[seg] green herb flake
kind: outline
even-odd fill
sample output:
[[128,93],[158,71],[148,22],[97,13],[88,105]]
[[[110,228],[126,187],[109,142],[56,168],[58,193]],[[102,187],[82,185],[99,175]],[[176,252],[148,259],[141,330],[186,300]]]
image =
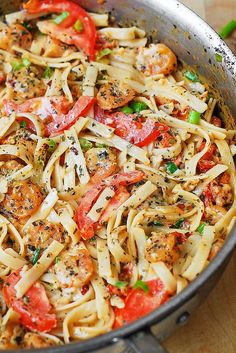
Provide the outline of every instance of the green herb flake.
[[54,23],[56,24],[60,24],[69,16],[69,12],[65,11],[63,12],[58,16],[54,19],[53,20]]
[[37,262],[38,261],[41,250],[40,248],[35,250],[34,255],[32,261],[32,263],[34,266]]
[[56,142],[55,144],[54,140],[50,139],[49,140],[48,144],[50,151],[54,151],[56,147]]
[[53,69],[49,68],[51,67],[46,67],[43,73],[43,78],[48,79],[50,79],[52,77],[53,73]]
[[57,256],[55,259],[55,264],[58,264],[61,260],[61,258]]
[[25,120],[21,120],[23,121],[20,121],[20,128],[26,128],[27,126],[27,122]]
[[23,58],[22,61],[23,66],[25,67],[29,67],[31,64],[30,60],[26,58]]
[[30,301],[28,296],[26,295],[25,294],[22,298],[24,303],[26,304],[30,303],[28,302]]
[[121,289],[127,286],[129,284],[127,282],[123,281],[118,281],[113,285],[116,287],[120,289]]
[[121,108],[121,112],[122,112],[127,115],[132,114],[133,113],[133,109],[132,108],[128,106],[125,106]]
[[184,218],[180,218],[180,219],[176,221],[176,222],[172,227],[172,228],[179,229],[181,228],[185,220]]
[[222,55],[221,55],[217,53],[215,53],[215,58],[217,62],[222,62],[223,60],[223,59]]
[[193,82],[199,82],[199,78],[197,74],[195,72],[191,71],[186,71],[184,74],[185,77],[189,80]]
[[140,289],[144,291],[146,293],[150,292],[149,291],[149,287],[146,282],[142,281],[143,280],[140,280],[136,281],[136,282],[133,287],[135,289]]
[[155,226],[164,226],[162,225],[164,224],[159,221],[154,221],[153,224]]

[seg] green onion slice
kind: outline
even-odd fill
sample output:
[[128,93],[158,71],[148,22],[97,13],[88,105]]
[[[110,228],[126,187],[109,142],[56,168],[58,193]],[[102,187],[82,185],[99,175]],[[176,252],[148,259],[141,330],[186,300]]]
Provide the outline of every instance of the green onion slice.
[[223,58],[222,55],[218,54],[219,53],[215,53],[215,58],[217,62],[222,62]]
[[82,32],[84,30],[84,26],[82,21],[79,19],[75,22],[74,27],[74,29],[79,32]]
[[191,110],[188,117],[187,121],[190,123],[197,125],[199,124],[201,118],[201,114],[198,112],[194,110]]
[[23,120],[20,122],[20,128],[26,128],[27,126],[27,122]]
[[54,19],[53,18],[53,22],[56,24],[59,24],[63,22],[69,15],[69,12],[65,11],[63,12],[58,16]]
[[121,289],[127,286],[129,284],[127,282],[123,281],[118,281],[113,285],[115,286],[120,289]]
[[202,223],[198,226],[197,231],[198,232],[201,234],[203,234],[205,226],[206,226],[206,223]]
[[105,56],[106,56],[112,53],[112,50],[110,48],[107,48],[103,49],[98,52],[97,51],[96,57],[96,61],[98,61]]
[[82,150],[84,151],[82,152],[85,152],[92,148],[93,146],[93,144],[89,141],[83,138],[79,138],[80,145]]
[[150,292],[149,291],[149,287],[146,282],[142,281],[143,280],[140,280],[136,281],[136,282],[133,287],[135,289],[141,289],[146,293]]
[[230,21],[219,31],[219,35],[224,39],[228,37],[236,28],[236,20],[234,19]]
[[34,253],[33,260],[32,258],[32,263],[34,266],[37,262],[40,254],[41,249],[39,248],[40,249],[36,249]]
[[43,74],[43,78],[48,79],[50,79],[53,74],[53,69],[49,68],[51,67],[46,67]]
[[179,170],[178,169],[178,168],[175,163],[171,162],[168,162],[166,168],[168,173],[172,174],[176,172],[175,171]]
[[129,106],[132,108],[135,113],[139,113],[143,110],[147,109],[148,107],[146,103],[142,102],[138,102],[134,101],[135,102],[131,102]]
[[180,218],[180,219],[176,221],[176,222],[172,227],[172,228],[179,229],[181,228],[185,220],[184,218]]
[[186,71],[184,74],[185,77],[189,80],[193,82],[199,82],[199,79],[197,74],[191,71]]
[[125,106],[121,108],[121,111],[126,114],[126,115],[131,114],[133,113],[133,109],[132,108],[128,106]]

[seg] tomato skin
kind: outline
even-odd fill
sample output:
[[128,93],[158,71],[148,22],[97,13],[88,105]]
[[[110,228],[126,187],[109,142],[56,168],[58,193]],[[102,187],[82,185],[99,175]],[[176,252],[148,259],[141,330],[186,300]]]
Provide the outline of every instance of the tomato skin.
[[146,294],[143,290],[139,289],[133,289],[129,290],[127,297],[124,299],[125,303],[125,307],[121,309],[117,308],[114,308],[115,317],[115,321],[113,327],[114,328],[119,328],[126,324],[128,324],[148,314],[157,308],[162,304],[166,302],[169,298],[169,293],[165,289],[163,283],[158,279],[153,280],[145,282],[149,288],[149,292]]
[[198,168],[200,173],[204,173],[206,172],[216,165],[214,161],[201,159],[202,160],[199,160],[198,164]]
[[80,230],[81,237],[85,240],[91,239],[94,235],[94,230],[95,224],[87,215],[91,208],[98,198],[101,192],[108,186],[112,186],[117,187],[121,185],[129,185],[141,181],[143,178],[143,173],[139,171],[132,171],[134,172],[115,174],[106,179],[102,182],[93,186],[86,194],[82,199],[77,209],[75,216],[75,220],[77,223]]
[[[59,25],[53,25],[52,31],[50,31],[50,35],[55,38],[61,40],[61,33],[64,33],[64,38],[63,42],[70,44],[74,44],[84,50],[85,53],[89,56],[90,60],[94,60],[95,50],[96,36],[96,29],[93,21],[86,11],[82,8],[76,3],[72,1],[66,0],[45,0],[41,1],[37,0],[30,0],[25,4],[23,6],[28,13],[32,14],[44,12],[47,13],[55,13],[68,12],[69,16]],[[74,23],[79,19],[83,24],[84,29],[81,33],[76,31],[73,27]],[[68,31],[68,43],[66,40],[66,36],[65,35]],[[51,21],[44,21],[47,22],[49,26]],[[72,41],[69,40],[72,38]]]
[[229,184],[230,182],[230,174],[228,172],[224,172],[222,176],[220,178],[220,184]]
[[[3,102],[5,110],[7,115],[9,115],[13,112],[18,113],[33,113],[38,116],[42,119],[45,125],[45,136],[55,135],[61,133],[65,130],[71,127],[76,121],[79,117],[87,113],[91,108],[95,102],[95,98],[86,96],[81,96],[77,101],[71,110],[70,109],[71,105],[66,98],[62,97],[52,96],[54,97],[44,97],[34,98],[27,101],[19,105],[11,101],[5,100]],[[34,125],[31,122],[29,126],[32,130],[35,130]],[[22,120],[22,118],[18,118],[17,120]],[[48,123],[49,119],[51,122]]]
[[[206,172],[216,165],[216,164],[212,159],[216,151],[216,145],[212,143],[206,153],[202,156],[198,163],[197,167],[200,173],[204,173]],[[201,147],[200,145],[199,151],[202,151],[205,146],[205,142],[202,142]]]
[[20,315],[20,320],[21,324],[31,330],[35,330],[39,332],[48,332],[57,326],[56,314],[50,313],[51,307],[44,288],[39,282],[36,282],[26,293],[24,297],[29,298],[25,302],[23,298],[17,299],[16,296],[15,286],[22,276],[20,276],[21,268],[15,272],[11,273],[8,277],[6,282],[3,287],[2,291],[6,302],[9,307],[10,307]]
[[217,116],[213,116],[211,120],[211,124],[215,125],[217,127],[221,128],[222,126],[222,120],[218,117]]
[[169,127],[165,125],[158,123],[148,117],[145,122],[142,122],[141,118],[134,114],[130,114],[128,115],[122,112],[109,113],[104,111],[99,107],[95,105],[95,119],[100,122],[111,127],[115,128],[115,133],[122,138],[140,147],[146,146],[157,139],[160,135],[164,143],[164,147],[170,147],[171,145],[169,141],[174,138],[172,135],[168,134]]

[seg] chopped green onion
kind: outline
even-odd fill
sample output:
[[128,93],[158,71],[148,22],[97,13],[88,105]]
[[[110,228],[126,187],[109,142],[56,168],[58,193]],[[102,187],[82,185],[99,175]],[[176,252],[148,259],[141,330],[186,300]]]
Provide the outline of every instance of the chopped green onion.
[[12,62],[11,64],[13,71],[17,71],[21,70],[24,66],[22,62]]
[[84,26],[82,21],[79,19],[75,22],[74,27],[74,29],[79,32],[82,32],[84,30]]
[[194,110],[191,110],[188,117],[187,121],[190,123],[197,125],[198,125],[200,121],[201,115],[200,113]]
[[97,61],[104,57],[105,56],[109,55],[110,53],[111,55],[112,50],[110,48],[106,48],[101,50],[96,54],[96,61]]
[[143,280],[139,280],[134,284],[133,288],[137,289],[141,289],[146,293],[150,292],[149,291],[149,287],[146,282],[142,281]]
[[206,225],[206,223],[202,223],[198,226],[197,231],[198,232],[201,234],[202,234]]
[[33,260],[32,258],[32,263],[34,266],[37,262],[40,254],[41,249],[39,248],[40,249],[36,249],[34,253]]
[[124,281],[118,281],[113,285],[115,286],[120,289],[121,289],[127,286],[128,283]]
[[59,24],[63,22],[69,15],[69,12],[65,11],[63,12],[58,16],[54,19],[53,18],[53,22],[56,24]]
[[43,78],[48,79],[50,79],[53,74],[53,69],[49,68],[51,67],[46,67],[43,74]]
[[139,113],[143,110],[147,109],[147,107],[148,107],[146,103],[142,102],[137,102],[135,101],[130,103],[130,107],[132,108],[135,113]]
[[83,138],[79,138],[80,145],[83,151],[84,152],[85,152],[92,148],[93,146],[93,144],[89,141]]
[[30,60],[26,58],[23,58],[22,61],[23,66],[25,67],[29,67],[31,64]]
[[166,168],[168,173],[172,174],[176,172],[178,169],[178,168],[175,163],[172,162],[168,162]]
[[20,128],[26,128],[27,126],[27,122],[23,120],[20,122]]
[[133,113],[133,109],[128,106],[125,106],[121,108],[121,111],[126,114],[129,115],[127,114],[132,114]]
[[216,53],[215,52],[215,57],[217,62],[222,62],[223,58],[220,54]]
[[189,80],[193,82],[199,82],[199,79],[197,74],[191,71],[186,71],[184,74],[185,77]]
[[48,145],[50,150],[53,151],[55,150],[56,144],[54,141],[55,140],[49,139]]
[[169,141],[171,145],[172,143],[172,146],[175,142],[175,139],[173,138],[172,137]]
[[98,148],[102,148],[106,147],[106,145],[99,143],[95,143],[95,146]]
[[153,224],[155,226],[163,226],[163,224],[159,221],[154,221]]
[[96,236],[94,236],[90,239],[89,240],[90,242],[94,242],[96,240]]
[[180,218],[180,219],[176,221],[176,223],[171,227],[177,229],[181,228],[185,220],[184,218]]
[[61,258],[57,256],[55,259],[55,263],[58,264],[61,260]]
[[224,39],[228,37],[236,28],[236,20],[234,19],[229,22],[220,30],[219,35]]

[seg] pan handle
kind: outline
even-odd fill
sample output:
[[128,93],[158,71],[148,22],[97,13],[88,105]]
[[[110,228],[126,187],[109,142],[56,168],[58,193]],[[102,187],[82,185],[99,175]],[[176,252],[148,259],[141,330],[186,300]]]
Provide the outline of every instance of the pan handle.
[[141,331],[130,336],[124,339],[125,342],[130,349],[127,353],[129,352],[136,353],[167,353],[167,352],[156,338],[149,329],[148,329]]

